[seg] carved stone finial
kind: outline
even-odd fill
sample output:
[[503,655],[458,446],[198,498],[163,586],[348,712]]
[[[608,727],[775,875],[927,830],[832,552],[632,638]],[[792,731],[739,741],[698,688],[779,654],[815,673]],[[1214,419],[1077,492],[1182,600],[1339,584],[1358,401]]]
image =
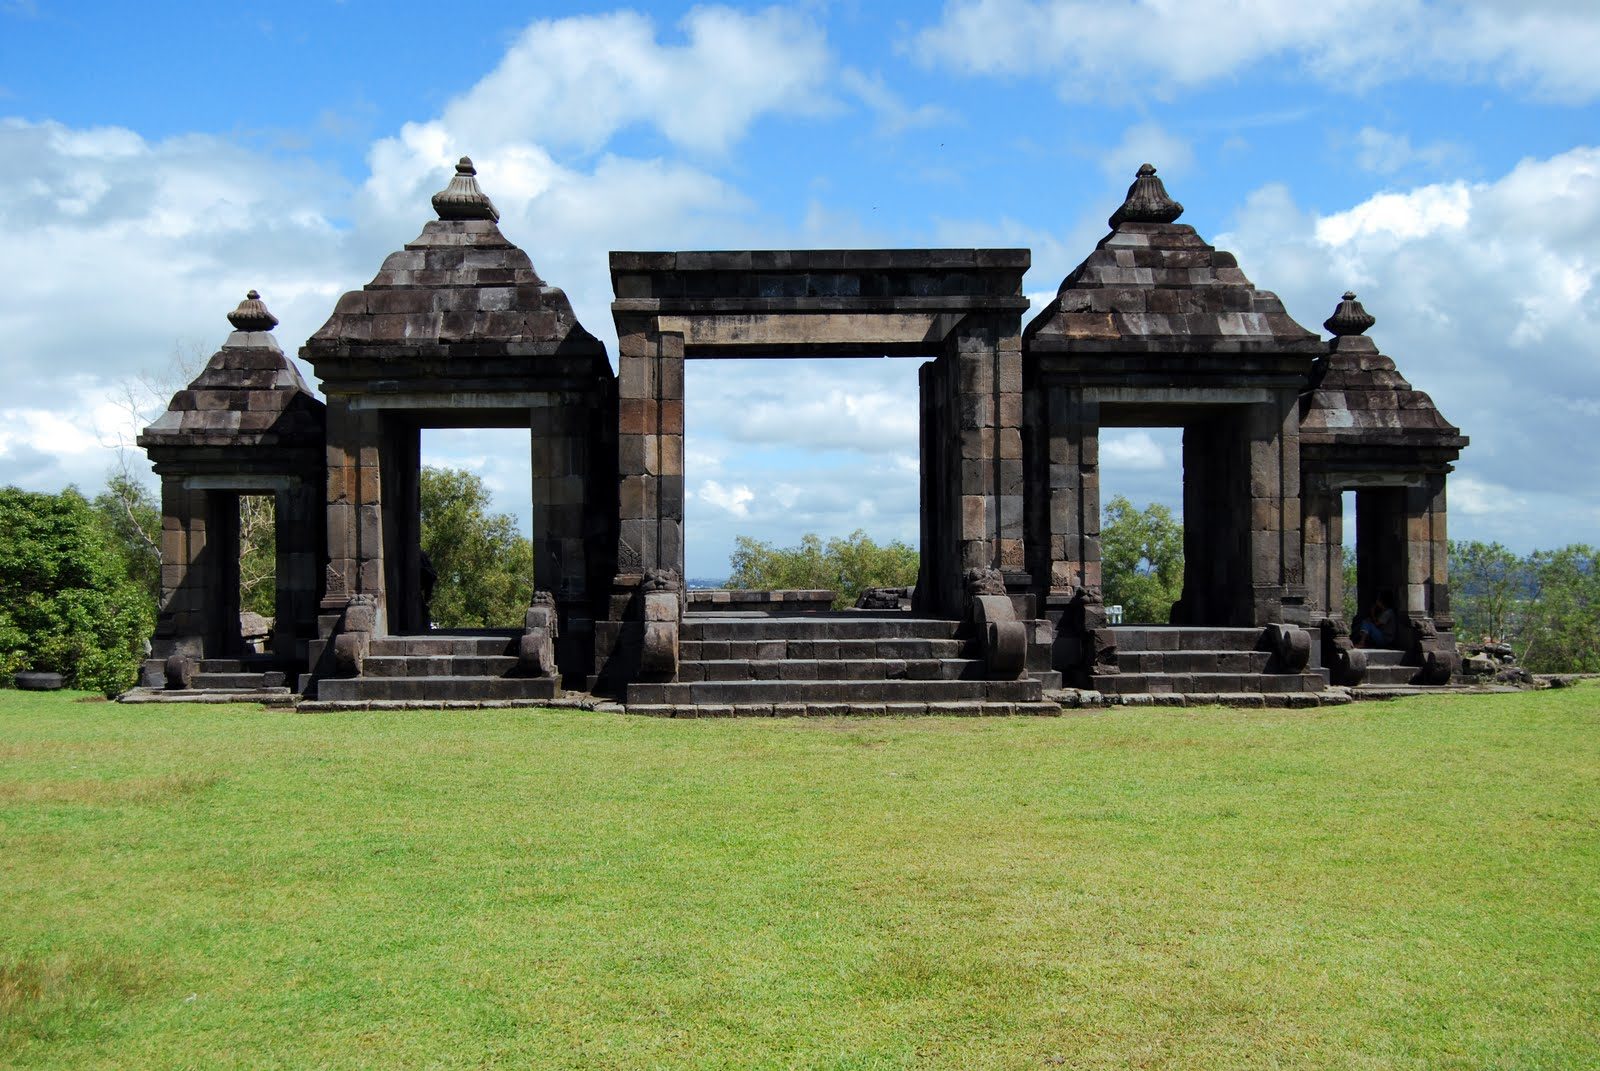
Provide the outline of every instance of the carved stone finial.
[[230,312],[227,317],[236,330],[248,332],[262,332],[271,331],[280,321],[267,310],[257,291],[252,289],[234,311]]
[[1374,325],[1376,319],[1368,313],[1357,299],[1354,291],[1345,291],[1343,298],[1330,318],[1323,323],[1324,328],[1333,335],[1339,337],[1360,335]]
[[490,199],[477,184],[474,165],[469,157],[463,156],[456,166],[456,172],[445,189],[432,196],[432,203],[440,220],[479,220],[498,221],[498,213]]
[[1136,178],[1129,188],[1125,201],[1109,219],[1110,226],[1114,229],[1124,222],[1169,223],[1176,221],[1183,213],[1183,206],[1170,198],[1153,165],[1145,162],[1138,170]]

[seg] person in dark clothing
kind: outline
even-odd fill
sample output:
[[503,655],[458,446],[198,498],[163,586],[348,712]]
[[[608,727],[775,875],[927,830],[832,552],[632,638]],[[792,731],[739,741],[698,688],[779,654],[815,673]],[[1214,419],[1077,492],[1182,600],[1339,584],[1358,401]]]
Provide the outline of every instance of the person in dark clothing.
[[1393,606],[1395,599],[1392,591],[1385,589],[1380,591],[1367,615],[1358,619],[1353,630],[1353,641],[1356,647],[1384,648],[1393,646],[1396,634],[1396,620]]

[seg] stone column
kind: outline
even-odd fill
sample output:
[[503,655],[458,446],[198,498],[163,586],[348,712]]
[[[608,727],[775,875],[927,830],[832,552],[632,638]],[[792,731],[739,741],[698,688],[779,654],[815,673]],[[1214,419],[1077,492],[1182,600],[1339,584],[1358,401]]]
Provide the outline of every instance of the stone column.
[[1322,477],[1310,477],[1311,483],[1302,482],[1302,556],[1304,561],[1308,614],[1313,621],[1323,618],[1338,620],[1343,617],[1343,537],[1342,494]]
[[1022,367],[1019,325],[1001,317],[967,317],[950,336],[946,350],[955,372],[953,407],[959,439],[959,464],[955,475],[959,509],[959,569],[996,568],[1012,575],[1007,584],[1027,587],[1024,528],[1022,433]]
[[274,654],[305,660],[308,641],[316,635],[316,630],[322,526],[317,522],[322,499],[320,481],[298,476],[275,495],[276,535],[276,615],[274,627]]
[[1248,549],[1251,571],[1252,596],[1249,619],[1237,624],[1263,625],[1274,622],[1306,624],[1304,573],[1301,551],[1299,419],[1297,394],[1281,390],[1273,403],[1250,406],[1247,422],[1250,509]]
[[684,564],[683,529],[683,335],[658,332],[641,324],[639,329],[622,332],[619,341],[619,402],[618,425],[619,515],[618,572],[623,575],[642,575],[645,570],[666,570],[682,575]]
[[189,489],[180,475],[163,475],[162,482],[163,529],[161,539],[161,580],[162,594],[160,618],[152,651],[157,659],[180,653],[198,659],[205,656],[208,639],[216,632],[212,611],[220,595],[215,571],[215,557],[208,545],[209,498],[206,492]]
[[377,598],[376,625],[379,634],[387,634],[380,451],[381,421],[377,411],[351,408],[346,398],[330,395],[327,406],[326,473],[327,486],[326,503],[327,546],[330,571],[339,578],[348,594],[369,594]]
[[1445,478],[1442,473],[1427,474],[1422,485],[1408,487],[1405,492],[1407,556],[1406,584],[1402,606],[1408,615],[1429,617],[1440,631],[1453,631],[1454,620],[1451,612],[1448,579],[1448,547]]

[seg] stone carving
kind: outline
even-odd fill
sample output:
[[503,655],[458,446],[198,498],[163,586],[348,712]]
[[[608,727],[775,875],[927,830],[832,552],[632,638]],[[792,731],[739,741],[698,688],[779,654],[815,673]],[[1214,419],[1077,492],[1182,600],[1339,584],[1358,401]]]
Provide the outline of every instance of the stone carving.
[[273,330],[280,321],[268,311],[258,292],[252,288],[234,311],[228,314],[227,319],[237,330],[251,332],[267,332]]
[[516,674],[525,677],[553,677],[557,675],[555,656],[555,640],[558,634],[558,619],[554,597],[548,592],[535,592],[532,602],[526,614],[524,630],[518,641]]
[[476,180],[476,170],[470,158],[463,155],[456,166],[456,172],[445,189],[432,196],[432,204],[441,220],[485,220],[498,223],[498,213],[490,199],[479,186]]
[[353,595],[343,613],[340,625],[332,638],[331,650],[336,676],[353,677],[360,675],[370,646],[376,622],[376,598],[368,594]]
[[1167,224],[1176,221],[1182,214],[1184,207],[1169,196],[1153,165],[1144,162],[1138,169],[1136,178],[1129,188],[1124,202],[1109,219],[1109,225],[1114,229],[1126,222]]
[[165,684],[168,689],[179,690],[191,688],[197,668],[194,659],[182,653],[169,656],[164,663]]
[[967,569],[964,575],[964,583],[966,592],[969,597],[984,595],[1005,595],[1007,591],[1002,571],[992,568],[975,567]]
[[1357,299],[1355,291],[1346,291],[1335,311],[1324,323],[1324,329],[1336,337],[1359,336],[1375,324],[1375,318],[1368,313]]
[[1293,625],[1277,623],[1266,626],[1267,641],[1275,657],[1278,673],[1298,673],[1304,670],[1309,663],[1311,650],[1310,636],[1305,630]]

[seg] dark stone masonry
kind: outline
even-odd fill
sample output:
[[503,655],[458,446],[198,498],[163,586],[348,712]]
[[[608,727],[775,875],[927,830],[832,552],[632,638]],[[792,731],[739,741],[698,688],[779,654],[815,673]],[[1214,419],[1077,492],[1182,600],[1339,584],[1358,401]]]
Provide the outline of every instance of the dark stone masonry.
[[[308,708],[606,701],[654,714],[1041,713],[1105,701],[1313,705],[1349,697],[1339,689],[1448,684],[1458,674],[1446,568],[1445,479],[1467,441],[1364,335],[1374,320],[1348,292],[1326,324],[1326,343],[1187,225],[1152,167],[1143,165],[1104,238],[1025,328],[1027,249],[612,252],[617,371],[564,296],[498,228],[498,214],[464,157],[418,237],[388,257],[370,284],[346,294],[302,350],[327,400],[315,399],[270,333],[276,322],[254,292],[229,317],[236,331],[140,439],[163,482],[163,603],[140,697],[279,696]],[[684,579],[684,362],[702,358],[867,355],[920,360],[921,570],[916,588],[833,612],[830,593],[687,592]],[[468,633],[436,631],[427,622],[420,541],[419,432],[438,427],[526,427],[532,464],[535,565],[522,629]],[[1170,624],[1111,625],[1101,595],[1099,441],[1102,427],[1182,428],[1186,575]],[[272,494],[277,513],[277,614],[264,650],[241,633],[238,587],[239,495]],[[1398,634],[1392,651],[1353,646],[1343,593],[1343,494],[1355,492],[1360,604],[1394,592]]]

